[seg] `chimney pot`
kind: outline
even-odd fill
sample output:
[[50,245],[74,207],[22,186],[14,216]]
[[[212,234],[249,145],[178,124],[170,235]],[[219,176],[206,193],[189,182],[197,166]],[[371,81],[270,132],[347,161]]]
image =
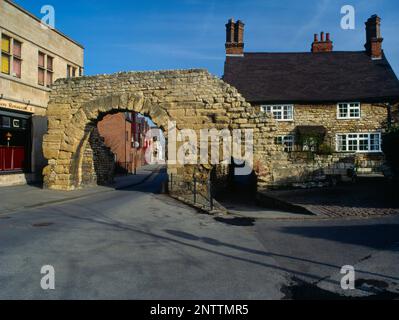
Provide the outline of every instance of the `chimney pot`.
[[316,33],[314,36],[314,42],[312,43],[312,47],[311,51],[314,53],[327,52],[332,52],[333,50],[333,44],[330,37],[330,33],[327,33],[325,39],[325,34],[326,33],[322,32],[320,34],[320,41],[318,41],[318,36]]
[[315,43],[318,42],[318,34],[314,34],[314,41]]
[[225,43],[226,51],[226,55],[238,55],[242,56],[244,53],[244,30],[245,24],[241,20],[237,20],[235,23],[233,18],[231,18],[226,25],[226,45]]
[[376,15],[373,15],[367,20],[366,25],[366,45],[365,43],[366,52],[370,55],[372,59],[382,59],[382,45],[383,39],[381,36],[381,28],[380,26],[381,22],[381,18]]

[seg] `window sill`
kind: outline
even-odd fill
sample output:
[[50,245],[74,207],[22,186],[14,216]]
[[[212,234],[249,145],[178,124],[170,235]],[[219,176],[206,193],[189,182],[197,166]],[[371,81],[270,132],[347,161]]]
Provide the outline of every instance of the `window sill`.
[[275,121],[280,122],[294,122],[294,119],[277,119],[273,118]]
[[52,91],[50,89],[43,87],[40,86],[36,84],[31,84],[26,82],[19,78],[14,77],[7,74],[2,73],[1,72],[0,77],[8,80],[13,81],[22,85],[25,85],[36,89],[43,90],[48,92]]

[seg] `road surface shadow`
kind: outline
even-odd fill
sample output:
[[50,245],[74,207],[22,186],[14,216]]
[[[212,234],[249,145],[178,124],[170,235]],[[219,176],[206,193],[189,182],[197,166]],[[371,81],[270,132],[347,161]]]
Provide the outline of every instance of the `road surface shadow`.
[[[382,249],[386,250],[386,248],[399,241],[399,224],[375,224],[371,225],[350,225],[338,226],[340,225],[315,226],[285,227],[281,228],[283,232],[300,236],[306,238],[322,239],[347,244],[362,246],[366,246],[375,249]],[[392,248],[392,250],[397,250],[396,248]]]
[[254,224],[256,220],[252,218],[240,218],[242,217],[228,218],[217,217],[213,219],[215,220],[215,221],[226,224],[236,226],[254,226]]
[[320,288],[314,284],[308,283],[297,278],[292,279],[293,284],[285,285],[281,288],[281,291],[284,295],[283,300],[399,300],[399,294],[385,290],[389,285],[382,281],[360,279],[356,281],[356,288],[362,287],[366,284],[369,288],[371,295],[359,297],[351,297],[342,295]]

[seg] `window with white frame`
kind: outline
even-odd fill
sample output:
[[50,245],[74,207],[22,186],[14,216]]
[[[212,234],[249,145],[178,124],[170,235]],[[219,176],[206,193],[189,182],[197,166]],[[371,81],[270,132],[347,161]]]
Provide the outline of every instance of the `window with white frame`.
[[362,153],[373,152],[381,152],[381,133],[352,133],[348,134],[337,134],[337,152],[358,152]]
[[284,151],[287,152],[292,152],[294,148],[294,136],[292,135],[287,135],[283,136],[280,136],[276,137],[275,142],[276,144],[285,146],[284,147]]
[[272,114],[274,118],[275,119],[279,121],[292,121],[294,116],[294,109],[293,105],[265,105],[261,106],[261,112],[266,112]]
[[359,119],[361,116],[361,107],[360,103],[339,103],[337,106],[337,115],[338,119]]

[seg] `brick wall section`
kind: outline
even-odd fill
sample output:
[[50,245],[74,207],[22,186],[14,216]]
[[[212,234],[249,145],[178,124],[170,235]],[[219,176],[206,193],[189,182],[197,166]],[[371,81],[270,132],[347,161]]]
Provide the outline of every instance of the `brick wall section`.
[[[99,133],[104,139],[105,145],[107,145],[116,156],[117,161],[123,165],[124,162],[129,162],[131,161],[130,157],[132,150],[130,142],[132,134],[131,131],[131,123],[128,121],[126,121],[124,113],[115,114],[107,115],[103,120],[98,123],[98,127]],[[126,143],[126,131],[128,134],[128,143]]]

